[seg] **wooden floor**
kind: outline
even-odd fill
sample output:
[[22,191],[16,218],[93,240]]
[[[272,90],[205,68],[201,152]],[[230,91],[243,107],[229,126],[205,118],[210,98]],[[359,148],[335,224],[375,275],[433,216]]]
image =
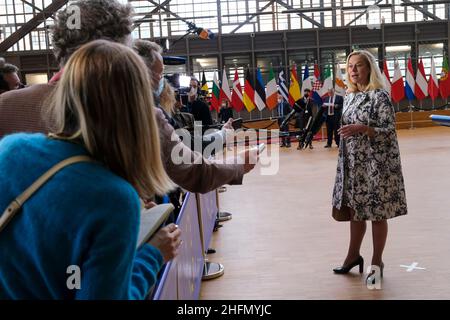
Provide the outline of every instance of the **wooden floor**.
[[[334,275],[331,268],[342,263],[347,251],[350,224],[335,222],[331,217],[331,195],[334,182],[337,158],[337,148],[323,149],[324,142],[314,142],[315,150],[281,149],[279,174],[272,176],[262,176],[257,169],[245,177],[243,186],[228,186],[228,191],[221,194],[221,210],[233,212],[233,219],[227,222],[214,234],[211,246],[218,252],[208,256],[210,261],[223,263],[226,273],[220,278],[202,283],[201,299],[450,299],[450,128],[435,127],[398,131],[409,211],[409,215],[389,220],[389,234],[384,256],[385,272],[381,290],[368,290],[355,268],[349,275]],[[366,262],[370,262],[372,251],[371,228],[369,224],[361,252]],[[426,270],[416,269],[410,272],[399,265],[410,265],[415,262]]]

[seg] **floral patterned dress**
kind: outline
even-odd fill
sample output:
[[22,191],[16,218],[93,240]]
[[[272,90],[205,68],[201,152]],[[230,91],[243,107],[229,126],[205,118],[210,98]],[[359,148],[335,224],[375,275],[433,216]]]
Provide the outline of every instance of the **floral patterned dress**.
[[366,220],[376,221],[388,219],[407,214],[407,208],[404,183],[401,166],[400,154],[395,127],[395,112],[387,92],[381,88],[373,91],[352,93],[348,94],[344,100],[342,120],[342,125],[355,124],[364,124],[374,128],[375,136],[371,138],[365,134],[358,134],[345,139],[341,139],[340,143],[337,173],[333,193],[333,198],[332,202],[334,209],[339,211],[344,206],[353,209],[355,213],[353,217],[354,222]]

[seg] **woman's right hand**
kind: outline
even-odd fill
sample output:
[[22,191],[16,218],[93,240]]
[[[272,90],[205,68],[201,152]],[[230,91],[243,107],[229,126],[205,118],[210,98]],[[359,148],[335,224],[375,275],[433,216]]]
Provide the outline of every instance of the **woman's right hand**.
[[163,257],[165,263],[166,263],[178,255],[178,249],[182,243],[182,240],[180,239],[181,231],[178,226],[172,223],[162,228],[158,231],[155,234],[148,243],[158,249]]

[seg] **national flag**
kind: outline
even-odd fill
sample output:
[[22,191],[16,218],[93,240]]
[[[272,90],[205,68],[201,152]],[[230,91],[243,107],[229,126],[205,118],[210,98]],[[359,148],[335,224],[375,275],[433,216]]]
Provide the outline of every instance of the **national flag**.
[[415,88],[415,95],[418,100],[422,100],[428,96],[428,86],[425,74],[424,67],[422,59],[420,59],[418,70],[416,75]]
[[203,69],[202,76],[202,80],[201,84],[202,84],[201,90],[205,92],[207,94],[209,92],[209,88],[207,83],[204,70]]
[[262,111],[266,106],[266,102],[265,104],[266,98],[265,87],[260,68],[257,68],[256,78],[255,93],[254,100],[255,104],[259,110],[260,111]]
[[[319,65],[316,63],[314,63],[314,76],[313,88],[314,90],[314,85],[318,80],[320,83],[320,74]],[[317,90],[319,90],[318,88]]]
[[447,56],[444,56],[441,76],[439,82],[439,87],[441,96],[443,99],[447,99],[450,94],[450,83],[449,68]]
[[271,110],[277,106],[277,85],[272,66],[270,66],[269,73],[269,80],[266,87],[267,91],[266,96],[266,101],[267,107]]
[[337,62],[335,70],[335,94],[343,97],[344,95],[345,97],[346,89],[346,85],[345,85],[343,76],[341,70],[340,66]]
[[322,87],[318,91],[320,98],[323,98],[328,95],[328,91],[333,89],[333,86],[332,75],[330,66],[327,66],[325,70],[324,79],[325,77]]
[[301,98],[303,95],[305,90],[308,89],[311,91],[312,89],[312,84],[311,77],[310,77],[308,65],[305,65],[305,67],[304,71],[302,87],[301,92]]
[[439,88],[438,83],[435,66],[434,59],[433,55],[431,58],[431,73],[429,77],[428,84],[428,92],[430,97],[434,100],[438,97],[439,93]]
[[255,110],[254,97],[255,95],[253,82],[252,78],[250,74],[250,70],[248,69],[247,68],[245,79],[244,90],[243,101],[246,108],[248,112],[251,112],[254,108]]
[[415,97],[414,93],[415,85],[414,73],[412,65],[411,57],[409,57],[407,67],[406,76],[405,91],[406,97],[407,97],[409,101],[413,100]]
[[233,88],[232,93],[231,106],[238,112],[239,112],[243,109],[244,105],[243,100],[242,90],[239,78],[237,69],[236,69],[234,77]]
[[224,99],[228,100],[229,103],[231,103],[231,93],[227,76],[225,66],[223,71],[222,78],[222,84],[220,94],[220,99],[221,101]]
[[385,60],[383,65],[383,69],[384,79],[383,78],[385,88],[391,97],[392,85],[390,78],[389,71],[387,65],[387,61]]
[[212,95],[211,100],[211,105],[212,109],[215,109],[218,113],[221,104],[220,93],[220,86],[217,77],[216,72],[214,72],[213,83]]
[[322,84],[320,80],[320,73],[319,68],[317,64],[315,64],[314,67],[314,80],[312,90],[312,97],[315,102],[316,103],[320,105],[322,104],[321,92],[320,91],[322,87]]
[[289,92],[289,103],[292,107],[293,106],[295,102],[299,100],[301,97],[300,89],[296,68],[297,70],[296,65],[293,65],[291,69],[291,78]]
[[280,72],[278,78],[279,92],[283,98],[286,102],[289,102],[289,95],[286,83],[285,75],[284,74],[284,70],[280,70],[282,71]]
[[403,77],[401,73],[400,67],[397,60],[396,59],[394,64],[395,66],[394,75],[392,83],[392,91],[391,93],[393,101],[398,103],[400,101],[404,98],[405,94]]

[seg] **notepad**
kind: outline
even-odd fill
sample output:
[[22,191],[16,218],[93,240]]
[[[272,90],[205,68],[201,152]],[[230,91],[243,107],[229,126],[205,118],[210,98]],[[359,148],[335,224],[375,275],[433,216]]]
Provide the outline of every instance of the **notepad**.
[[158,230],[167,219],[172,211],[174,210],[174,206],[171,204],[162,204],[154,207],[150,209],[143,209],[141,212],[141,218],[139,230],[138,241],[138,247],[139,247],[148,242],[156,231]]

